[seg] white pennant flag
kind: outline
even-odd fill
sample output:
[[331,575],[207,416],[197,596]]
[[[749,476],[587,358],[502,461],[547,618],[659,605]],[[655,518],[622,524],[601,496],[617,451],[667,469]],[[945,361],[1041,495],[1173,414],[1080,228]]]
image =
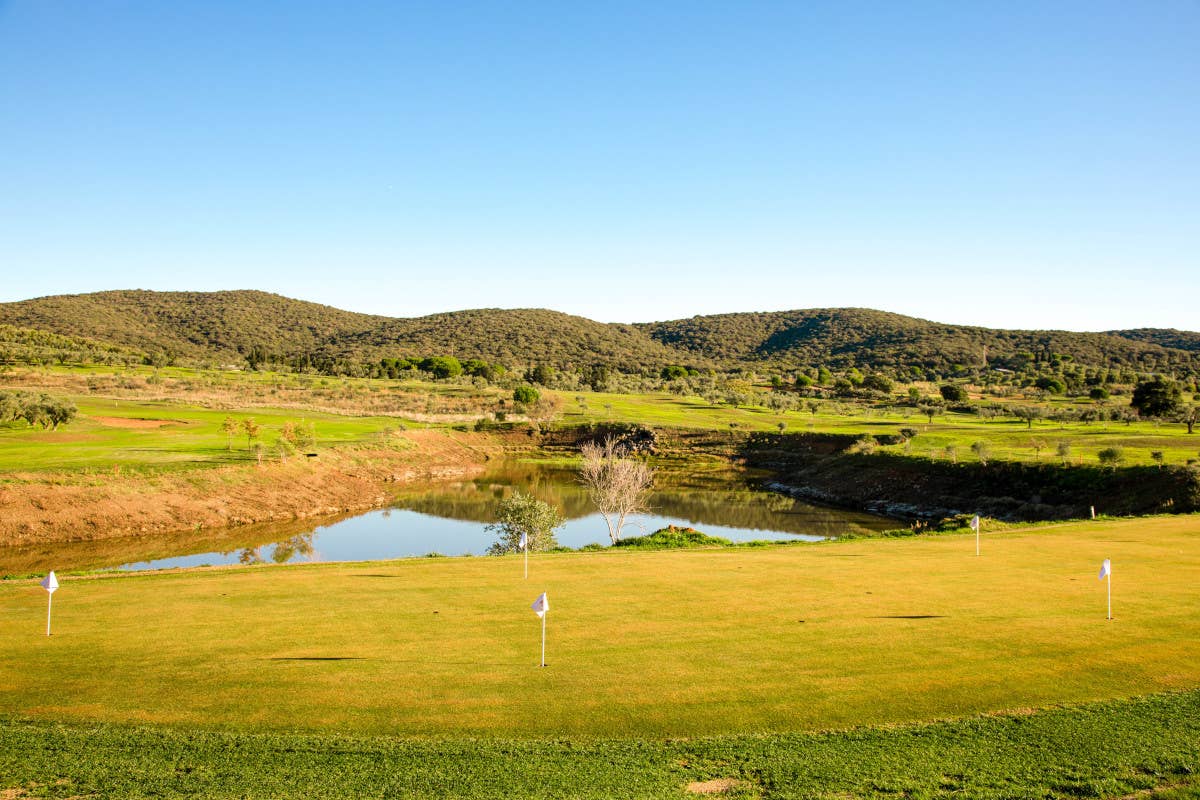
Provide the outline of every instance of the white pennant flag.
[[59,588],[59,584],[54,571],[51,571],[39,584],[51,594]]
[[527,550],[528,544],[528,539],[526,533],[522,533],[519,541],[518,546],[520,550]]
[[47,620],[47,625],[46,632],[47,636],[51,636],[51,620],[52,598],[53,594],[59,586],[55,573],[52,571],[39,583],[48,593]]
[[543,618],[545,614],[549,609],[547,594],[544,591],[534,602],[531,607],[539,618]]
[[980,528],[980,518],[977,514],[970,520],[970,528],[974,531],[978,532]]
[[1103,579],[1111,574],[1111,564],[1109,559],[1105,559],[1102,564],[1098,579]]

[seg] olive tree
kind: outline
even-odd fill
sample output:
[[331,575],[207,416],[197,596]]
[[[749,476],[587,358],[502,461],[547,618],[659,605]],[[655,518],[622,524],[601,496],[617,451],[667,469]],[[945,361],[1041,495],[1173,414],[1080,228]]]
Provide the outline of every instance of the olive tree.
[[529,551],[543,551],[552,549],[558,546],[553,533],[566,522],[556,508],[527,494],[518,491],[500,503],[496,522],[487,525],[484,529],[497,535],[497,541],[489,547],[488,554],[495,555],[519,552],[522,535],[526,537]]
[[612,544],[620,541],[622,529],[629,515],[643,511],[653,483],[653,469],[643,462],[619,456],[617,441],[608,436],[602,443],[588,442],[580,448],[582,459],[579,471],[579,480],[586,488],[590,499],[605,520]]

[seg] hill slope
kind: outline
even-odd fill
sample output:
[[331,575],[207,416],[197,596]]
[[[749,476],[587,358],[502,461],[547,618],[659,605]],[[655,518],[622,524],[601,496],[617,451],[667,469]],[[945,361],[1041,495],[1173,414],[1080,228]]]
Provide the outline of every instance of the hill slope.
[[563,368],[602,364],[625,371],[654,370],[667,365],[792,368],[822,365],[837,369],[855,366],[872,369],[932,371],[946,375],[960,368],[1001,367],[1020,369],[1032,363],[1072,362],[1086,366],[1127,368],[1141,372],[1200,374],[1200,332],[1148,329],[1095,333],[1005,330],[944,324],[886,312],[855,308],[724,314],[633,325],[606,324],[546,309],[474,309],[413,318],[393,318],[356,313],[258,291],[200,292],[156,292],[133,290],[57,296],[0,304],[0,323],[153,353],[171,353],[188,358],[240,363],[252,349],[286,358],[307,355],[369,363],[384,357],[452,356],[482,359],[515,368],[541,363]]
[[273,353],[297,353],[313,351],[327,343],[331,338],[350,335],[377,327],[385,318],[356,313],[258,291],[186,292],[158,292],[139,290],[122,290],[89,294],[51,296],[0,305],[0,322],[20,327],[40,329],[67,336],[92,338],[145,351],[165,351],[191,357],[222,357],[242,361],[240,356],[257,345]]
[[1088,365],[1128,367],[1144,371],[1194,370],[1200,367],[1200,349],[1194,352],[1177,347],[1166,347],[1155,340],[1183,342],[1195,334],[1149,330],[1139,339],[1103,333],[1006,330],[944,324],[881,311],[851,308],[715,315],[638,325],[651,337],[675,348],[694,353],[703,353],[725,364],[763,362],[785,367],[823,364],[835,368],[866,366],[874,368],[910,366],[944,369],[953,365],[1019,367],[1031,361],[1069,360]]
[[709,360],[702,354],[688,356],[652,339],[636,327],[603,323],[546,309],[476,309],[437,314],[416,318],[386,320],[371,330],[332,339],[324,349],[327,354],[351,358],[442,354],[465,358],[477,358],[514,367],[543,363],[561,367],[603,364],[627,371],[660,367],[678,362],[682,358],[705,365]]

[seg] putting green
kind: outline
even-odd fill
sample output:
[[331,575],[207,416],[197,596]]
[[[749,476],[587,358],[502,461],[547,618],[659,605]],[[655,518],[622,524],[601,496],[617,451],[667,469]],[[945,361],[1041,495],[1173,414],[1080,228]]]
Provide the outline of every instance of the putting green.
[[[136,721],[244,729],[514,737],[577,736],[672,736],[764,731],[807,731],[919,720],[1120,697],[1200,685],[1200,517],[1165,517],[1073,524],[984,536],[982,558],[968,535],[748,549],[534,556],[526,582],[518,558],[418,559],[398,562],[217,569],[173,573],[67,578],[54,596],[54,636],[44,636],[46,594],[33,580],[0,583],[0,715],[43,719]],[[529,605],[543,589],[549,592],[547,669],[537,669],[540,627]],[[1112,558],[1115,621],[1105,620],[1105,585],[1095,577],[1103,558]]]

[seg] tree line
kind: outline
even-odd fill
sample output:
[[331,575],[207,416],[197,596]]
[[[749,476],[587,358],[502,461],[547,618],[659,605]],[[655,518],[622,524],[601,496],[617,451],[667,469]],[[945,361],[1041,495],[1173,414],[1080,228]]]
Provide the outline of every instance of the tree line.
[[55,430],[62,424],[68,423],[76,417],[77,410],[74,404],[67,400],[42,393],[38,394],[26,392],[0,390],[0,423],[7,423],[23,421],[32,427]]

